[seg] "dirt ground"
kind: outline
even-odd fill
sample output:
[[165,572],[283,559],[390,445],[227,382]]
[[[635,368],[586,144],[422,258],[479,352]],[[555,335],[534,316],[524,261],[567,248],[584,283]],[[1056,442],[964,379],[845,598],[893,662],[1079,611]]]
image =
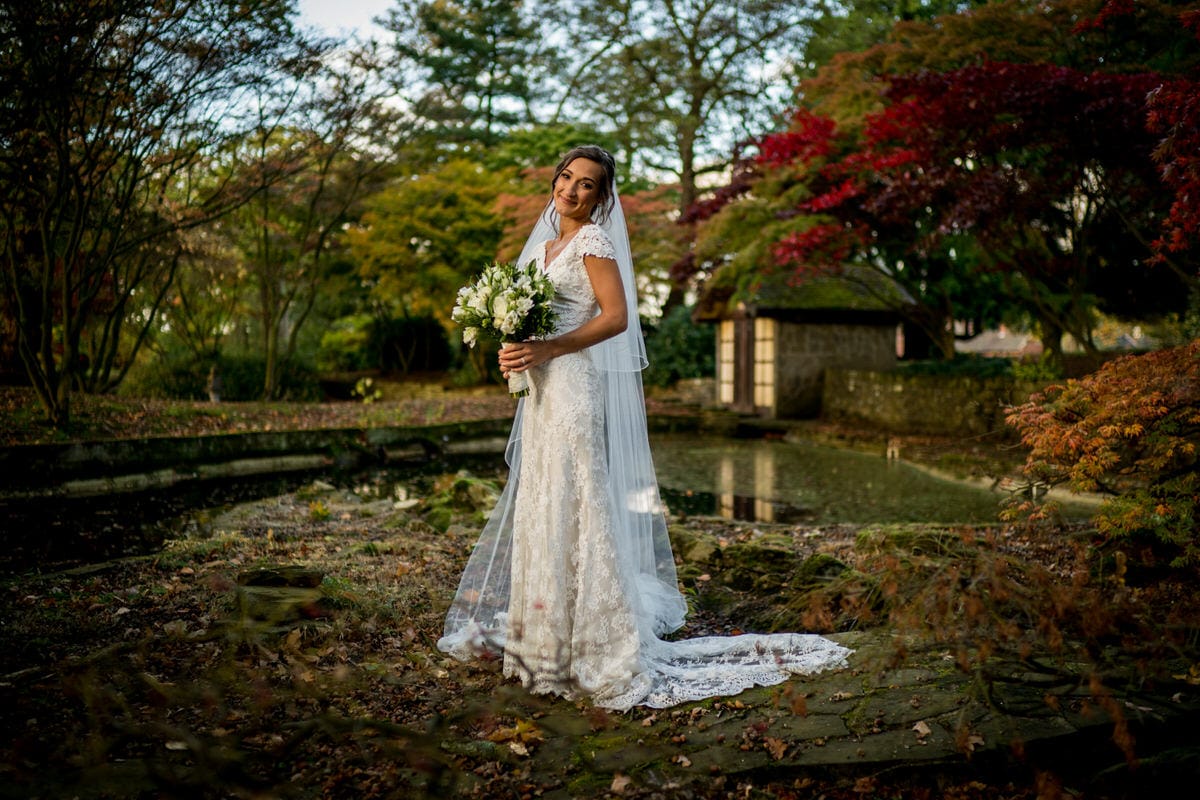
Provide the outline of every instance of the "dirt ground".
[[[1005,531],[994,548],[1010,564],[1046,564],[1064,585],[1086,584],[1129,613],[1093,638],[1064,622],[1061,631],[1084,642],[1052,653],[995,650],[987,662],[1019,666],[1022,681],[985,679],[977,640],[991,636],[983,622],[933,636],[900,613],[870,613],[871,605],[850,602],[856,586],[885,599],[890,574],[918,577],[882,602],[930,616],[941,599],[927,591],[957,558],[955,585],[986,580],[973,564],[969,531],[808,528],[703,518],[671,519],[682,579],[695,613],[683,635],[738,632],[742,627],[822,630],[843,638],[859,654],[847,670],[665,711],[606,712],[581,701],[533,697],[501,677],[494,659],[462,665],[435,650],[444,612],[497,482],[451,474],[427,476],[405,486],[313,484],[281,496],[185,516],[161,552],[44,574],[10,575],[0,591],[4,647],[0,654],[0,796],[29,798],[226,797],[368,798],[405,797],[933,798],[1133,797],[1127,764],[1154,764],[1172,780],[1198,751],[1183,745],[1183,767],[1163,757],[1163,733],[1194,726],[1197,696],[1196,605],[1180,576],[1159,575],[1126,592],[1103,576],[1080,574],[1069,543],[1087,542],[1086,530],[1043,536]],[[1138,616],[1174,627],[1171,653],[1133,645],[1120,663],[1103,654],[1137,633]],[[819,574],[808,606],[788,604],[800,592],[802,573],[835,559],[847,571]],[[888,574],[883,541],[904,544],[903,570]],[[1074,615],[1087,597],[1050,593]],[[961,617],[972,592],[964,590],[946,618]],[[940,548],[952,559],[934,562],[922,554]],[[1066,726],[1051,737],[1030,726]],[[1120,736],[1141,740],[1122,753]],[[1091,752],[1082,763],[1065,752]]]
[[[692,613],[682,635],[730,634],[749,629],[826,632],[856,650],[847,669],[665,711],[604,712],[582,701],[534,697],[502,678],[495,659],[463,664],[444,657],[435,646],[454,587],[502,475],[444,473],[416,477],[401,487],[364,477],[355,485],[312,484],[259,500],[189,512],[167,523],[165,545],[149,555],[9,570],[0,578],[0,798],[286,797],[307,798],[509,797],[762,798],[1119,798],[1199,774],[1200,612],[1195,571],[1168,570],[1147,553],[1106,547],[1087,527],[801,526],[671,516],[672,537]],[[42,426],[26,392],[0,389],[4,444],[276,430],[449,422],[510,416],[513,401],[494,392],[450,394],[433,388],[374,404],[187,404],[85,397],[76,405],[76,427],[64,434]],[[1023,452],[1010,438],[899,436],[814,420],[764,432],[898,456],[956,480],[1018,484]],[[666,395],[648,401],[651,415],[688,417],[701,411]],[[105,526],[116,531],[135,510],[115,505]]]

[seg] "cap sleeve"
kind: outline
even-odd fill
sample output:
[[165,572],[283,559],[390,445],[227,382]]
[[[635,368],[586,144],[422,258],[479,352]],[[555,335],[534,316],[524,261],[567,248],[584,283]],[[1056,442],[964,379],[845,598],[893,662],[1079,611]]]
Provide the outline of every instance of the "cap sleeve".
[[579,243],[579,250],[580,256],[591,255],[603,258],[615,260],[616,256],[614,246],[611,239],[606,231],[598,225],[588,224],[575,236]]

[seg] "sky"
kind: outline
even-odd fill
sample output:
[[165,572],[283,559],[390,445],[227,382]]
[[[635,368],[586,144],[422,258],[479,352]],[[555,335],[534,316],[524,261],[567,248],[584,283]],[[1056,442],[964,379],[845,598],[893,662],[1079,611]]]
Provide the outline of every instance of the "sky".
[[372,18],[385,15],[388,9],[394,4],[395,0],[299,0],[299,22],[304,25],[319,28],[332,36],[346,32],[357,32],[362,39],[381,35],[383,30],[372,24]]

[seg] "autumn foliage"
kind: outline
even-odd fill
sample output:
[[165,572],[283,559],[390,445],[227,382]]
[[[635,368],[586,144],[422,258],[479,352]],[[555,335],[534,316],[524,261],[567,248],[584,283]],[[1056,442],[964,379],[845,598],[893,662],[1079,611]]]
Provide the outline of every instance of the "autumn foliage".
[[[1164,136],[1154,155],[1162,167],[1163,180],[1175,190],[1174,201],[1169,214],[1163,225],[1163,236],[1154,243],[1161,257],[1183,253],[1194,247],[1200,230],[1200,73],[1189,78],[1172,81],[1154,92],[1149,99],[1150,114],[1148,120],[1150,129]],[[1181,16],[1181,23],[1200,40],[1200,9]]]
[[[836,272],[848,259],[872,263],[880,252],[891,252],[891,277],[902,282],[914,266],[934,263],[966,236],[976,243],[980,257],[973,266],[963,261],[947,281],[973,280],[960,270],[997,273],[1047,331],[1066,331],[1087,342],[1090,297],[1106,294],[1095,275],[1150,256],[1144,243],[1158,234],[1167,196],[1152,157],[1156,139],[1145,128],[1147,94],[1164,86],[1157,73],[1107,74],[1051,65],[990,62],[945,72],[924,72],[889,77],[885,108],[865,117],[861,138],[836,129],[833,122],[801,109],[789,131],[764,138],[759,162],[766,168],[791,168],[801,173],[811,192],[795,206],[798,218],[810,220],[776,243],[774,256],[801,276],[817,271]],[[1125,272],[1111,280],[1120,285],[1140,278]],[[930,286],[930,275],[921,275],[921,285]]]
[[1110,495],[1095,519],[1099,530],[1111,541],[1153,544],[1166,551],[1175,566],[1200,563],[1200,474],[1197,449],[1200,444],[1200,339],[1188,345],[1115,360],[1088,377],[1053,386],[1023,405],[1012,409],[1007,419],[1030,449],[1025,469],[1031,479],[1050,486],[1065,485],[1074,490]]

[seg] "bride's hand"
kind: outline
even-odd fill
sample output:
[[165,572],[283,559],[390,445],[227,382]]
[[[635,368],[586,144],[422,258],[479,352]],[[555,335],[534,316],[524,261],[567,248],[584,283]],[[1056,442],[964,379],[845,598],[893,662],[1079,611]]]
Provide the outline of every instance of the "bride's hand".
[[501,373],[506,379],[509,372],[524,372],[533,367],[538,366],[548,360],[550,356],[546,342],[532,340],[518,343],[511,343],[501,348],[498,358]]

